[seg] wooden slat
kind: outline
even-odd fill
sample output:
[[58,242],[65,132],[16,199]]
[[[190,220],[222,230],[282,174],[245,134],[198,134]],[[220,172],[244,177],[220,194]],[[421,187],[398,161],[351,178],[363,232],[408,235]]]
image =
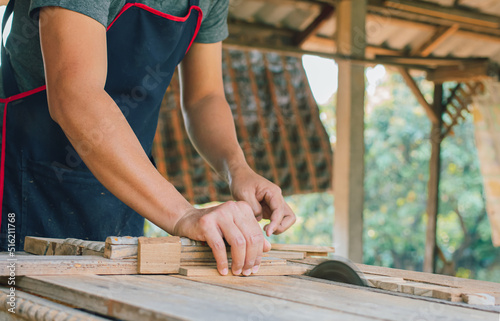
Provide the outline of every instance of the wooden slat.
[[434,111],[432,107],[427,101],[413,78],[410,74],[408,70],[404,68],[400,68],[398,69],[406,83],[412,92],[419,103],[424,109],[428,117],[432,123],[438,123],[438,117]]
[[398,269],[376,266],[360,264],[355,265],[364,273],[403,278],[406,280],[450,287],[457,288],[462,288],[471,291],[496,292],[500,292],[500,289],[497,283],[477,280],[460,278],[444,275]]
[[315,35],[318,31],[328,19],[332,17],[335,11],[334,7],[328,5],[324,5],[321,9],[320,13],[306,29],[297,34],[294,38],[294,43],[300,48],[311,36]]
[[439,27],[431,37],[423,44],[419,47],[412,51],[411,54],[419,56],[426,57],[432,53],[435,49],[447,39],[458,31],[459,27],[459,24],[454,24],[449,27]]
[[[256,275],[260,276],[279,275],[300,275],[304,274],[311,269],[309,266],[291,263],[284,265],[261,265],[257,274]],[[193,266],[191,267],[181,267],[179,271],[180,275],[191,277],[198,277],[202,276],[209,277],[220,276],[219,272],[218,272],[216,267],[204,266]],[[229,276],[234,276],[230,270],[228,273]]]
[[397,0],[387,0],[382,2],[386,7],[420,14],[449,20],[459,22],[471,24],[491,28],[496,28],[500,27],[500,23],[498,17],[477,12],[470,10],[465,10],[457,8],[440,6],[440,5],[432,3],[420,1]]
[[[20,287],[38,294],[82,308],[122,320],[140,321],[165,320],[236,320],[253,316],[257,319],[268,319],[291,320],[296,319],[298,315],[305,320],[331,320],[341,318],[345,320],[369,320],[342,311],[338,311],[276,298],[272,300],[272,310],[257,308],[267,301],[261,296],[243,291],[229,289],[221,287],[168,276],[144,276],[87,276],[71,277],[67,276],[55,277],[37,277],[23,278],[19,283]],[[238,278],[224,277],[228,279],[244,279]]]
[[343,311],[347,314],[343,320],[351,313],[359,317],[365,317],[375,320],[409,320],[413,319],[426,320],[456,319],[461,320],[482,320],[495,321],[499,316],[495,313],[487,312],[435,302],[431,303],[421,300],[371,291],[364,289],[342,286],[325,281],[310,278],[300,277],[261,276],[261,277],[238,278],[204,277],[193,277],[188,279],[204,284],[210,284],[256,294],[274,299],[279,298],[338,311]]
[[69,307],[22,291],[17,289],[15,292],[15,308],[13,308],[14,313],[8,310],[12,307],[9,305],[11,292],[10,289],[0,286],[0,320],[23,321],[27,320],[32,321],[38,320],[49,321],[53,320],[68,321],[72,320],[101,321],[110,320],[105,318]]
[[272,243],[271,245],[271,249],[273,250],[284,251],[305,252],[327,253],[331,253],[335,252],[335,248],[334,247],[326,246],[304,245],[298,244],[288,244]]
[[[31,275],[53,275],[76,274],[137,274],[137,263],[136,259],[112,260],[97,256],[29,256],[16,256],[15,267],[16,276]],[[7,255],[0,257],[0,276],[9,276],[10,272],[9,267],[12,262]]]

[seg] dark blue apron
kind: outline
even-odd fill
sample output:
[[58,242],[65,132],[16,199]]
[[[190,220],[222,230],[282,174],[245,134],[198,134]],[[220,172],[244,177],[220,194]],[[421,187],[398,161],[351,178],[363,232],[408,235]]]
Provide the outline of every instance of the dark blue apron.
[[[111,235],[142,235],[144,219],[110,193],[91,173],[76,152],[57,123],[52,120],[49,114],[45,86],[20,94],[13,76],[8,54],[2,44],[2,71],[4,90],[8,98],[0,100],[4,105],[0,184],[1,227],[0,250],[6,250],[8,226],[8,213],[15,213],[15,233],[16,249],[22,249],[26,235],[46,237],[65,238],[69,237],[94,240],[102,240]],[[197,0],[189,2],[189,11],[184,18],[168,15],[146,6],[128,1],[107,30],[108,73],[105,89],[118,105],[140,141],[145,152],[150,155],[157,124],[161,102],[176,67],[189,49],[200,27],[202,13]],[[12,11],[14,0],[11,0],[6,11],[4,23]]]

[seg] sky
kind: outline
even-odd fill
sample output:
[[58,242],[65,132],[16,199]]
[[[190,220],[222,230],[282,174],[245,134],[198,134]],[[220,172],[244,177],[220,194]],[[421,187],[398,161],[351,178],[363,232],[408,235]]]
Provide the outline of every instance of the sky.
[[[334,60],[310,55],[304,55],[302,59],[305,71],[309,81],[314,98],[318,104],[325,104],[330,98],[338,90],[338,66]],[[374,67],[366,67],[366,73],[367,85],[366,90],[368,95],[374,95],[377,84],[382,80],[386,73],[385,67],[381,65],[377,65]]]

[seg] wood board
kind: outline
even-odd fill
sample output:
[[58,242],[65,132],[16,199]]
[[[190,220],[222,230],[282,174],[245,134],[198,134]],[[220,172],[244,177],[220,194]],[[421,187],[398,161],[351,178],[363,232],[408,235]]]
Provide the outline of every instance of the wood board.
[[[481,281],[428,273],[359,264],[356,265],[370,286],[384,290],[433,298],[455,302],[463,302],[478,305],[500,305],[500,284],[491,282]],[[320,258],[306,258],[302,260],[290,260],[294,262],[315,266],[327,260]]]
[[[285,264],[271,265],[261,264],[258,272],[254,275],[260,276],[279,275],[300,275],[304,274],[312,268],[306,265],[290,263]],[[181,275],[191,277],[197,277],[202,276],[211,277],[220,276],[216,268],[217,267],[203,266],[185,266],[180,268],[179,273]],[[229,269],[228,276],[234,276]]]
[[105,321],[110,319],[105,318],[69,307],[65,305],[58,303],[33,295],[27,293],[20,290],[15,290],[15,308],[13,309],[14,313],[8,310],[11,294],[10,289],[0,286],[0,320],[22,321],[31,320],[42,320],[46,321],[53,320],[75,320],[98,321]]
[[283,320],[294,320],[300,315],[302,320],[331,320],[335,319],[356,320],[369,320],[369,318],[353,315],[345,319],[346,313],[289,301],[278,298],[272,298],[272,310],[260,310],[259,306],[266,302],[266,298],[250,293],[192,281],[166,276],[150,276],[146,275],[128,276],[39,276],[22,278],[19,282],[20,287],[39,295],[122,320],[144,321],[157,320],[237,320],[242,317],[249,318]]

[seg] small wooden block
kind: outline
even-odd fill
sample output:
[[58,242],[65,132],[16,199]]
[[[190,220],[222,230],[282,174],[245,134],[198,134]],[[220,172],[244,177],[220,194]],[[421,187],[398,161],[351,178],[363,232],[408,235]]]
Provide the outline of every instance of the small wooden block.
[[179,237],[168,237],[152,238],[140,237],[138,240],[138,274],[155,274],[178,273],[180,267],[181,241]]
[[42,238],[38,237],[26,236],[25,239],[24,246],[24,250],[25,252],[37,255],[46,255],[51,243],[56,242],[62,243],[63,240],[59,239],[51,238]]
[[442,287],[441,289],[437,289],[433,290],[432,296],[437,299],[440,299],[453,302],[463,302],[462,294],[463,292],[462,290],[454,288],[450,288]]
[[464,302],[475,305],[495,305],[495,297],[489,294],[483,293],[464,293],[462,296]]
[[[269,265],[261,266],[257,274],[251,274],[257,276],[270,276],[293,275],[300,275],[304,274],[313,267],[297,264],[289,263],[285,265]],[[188,267],[184,266],[179,269],[179,273],[184,276],[192,277],[199,276],[221,276],[218,271],[216,267],[206,266],[190,266]],[[227,276],[234,276],[230,269]]]

